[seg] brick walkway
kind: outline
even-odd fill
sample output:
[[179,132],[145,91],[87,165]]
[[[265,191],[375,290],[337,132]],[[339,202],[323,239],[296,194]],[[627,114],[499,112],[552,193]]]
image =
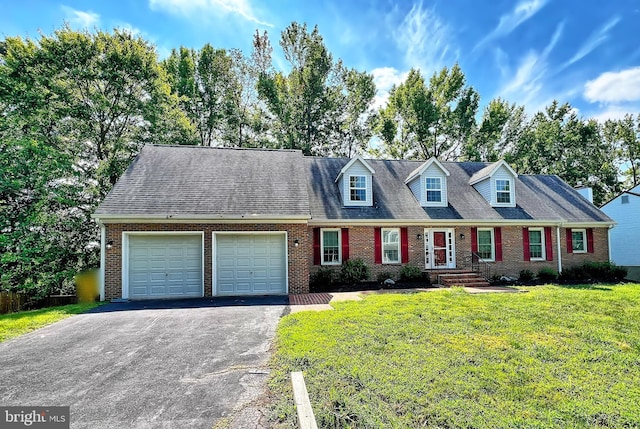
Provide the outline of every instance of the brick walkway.
[[308,305],[327,304],[332,300],[332,295],[328,293],[311,293],[307,294],[293,294],[288,296],[289,300],[289,305]]

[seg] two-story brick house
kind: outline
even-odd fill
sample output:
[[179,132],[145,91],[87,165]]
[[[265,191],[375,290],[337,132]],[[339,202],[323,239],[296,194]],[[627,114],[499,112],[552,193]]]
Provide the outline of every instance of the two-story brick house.
[[374,272],[397,272],[406,263],[436,272],[464,267],[473,254],[492,267],[492,273],[515,276],[524,268],[535,272],[545,266],[557,270],[587,261],[609,260],[608,231],[613,221],[555,175],[517,175],[504,160],[495,163],[383,160],[306,157],[299,151],[146,145],[94,214],[102,229],[102,298],[146,299],[151,298],[308,293],[310,274],[322,266],[339,268],[348,258],[362,258]]

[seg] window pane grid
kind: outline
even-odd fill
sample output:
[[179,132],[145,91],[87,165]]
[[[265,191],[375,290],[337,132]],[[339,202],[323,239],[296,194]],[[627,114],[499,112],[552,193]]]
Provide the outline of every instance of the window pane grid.
[[478,248],[478,252],[479,256],[483,259],[493,259],[493,244],[492,235],[491,231],[487,230],[480,230],[477,232]]
[[322,251],[323,263],[332,264],[336,264],[340,263],[340,256],[339,231],[331,230],[327,231],[322,231]]
[[529,242],[530,256],[531,258],[542,259],[543,257],[543,249],[542,236],[542,232],[538,230],[529,230]]
[[496,201],[499,203],[510,203],[510,180],[496,180]]
[[425,179],[426,187],[426,198],[427,202],[442,202],[442,183],[440,178],[434,177],[428,177]]
[[585,246],[584,231],[572,231],[572,250],[575,252],[581,252],[585,251]]
[[366,176],[350,176],[349,182],[350,196],[350,201],[367,201],[366,188]]
[[396,229],[391,229],[389,230],[382,230],[382,239],[383,261],[385,263],[400,263],[400,252],[399,231]]

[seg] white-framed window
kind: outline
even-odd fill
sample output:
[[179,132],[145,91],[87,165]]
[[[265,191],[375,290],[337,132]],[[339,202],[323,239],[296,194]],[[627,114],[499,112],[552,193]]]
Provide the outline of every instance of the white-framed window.
[[400,228],[381,228],[382,242],[382,260],[383,264],[387,264],[400,263]]
[[438,177],[426,177],[425,179],[426,199],[427,203],[442,203],[442,179]]
[[496,179],[495,183],[496,189],[496,204],[511,204],[511,181],[507,179]]
[[366,176],[362,175],[354,175],[349,177],[349,197],[350,201],[358,202],[363,201],[367,201]]
[[571,229],[572,243],[572,253],[587,253],[587,248],[586,229]]
[[321,231],[321,265],[340,265],[342,256],[341,251],[341,231],[339,228],[323,229]]
[[530,260],[545,260],[545,245],[544,228],[529,228],[529,248]]
[[477,244],[478,254],[483,261],[495,261],[495,249],[494,228],[477,228]]

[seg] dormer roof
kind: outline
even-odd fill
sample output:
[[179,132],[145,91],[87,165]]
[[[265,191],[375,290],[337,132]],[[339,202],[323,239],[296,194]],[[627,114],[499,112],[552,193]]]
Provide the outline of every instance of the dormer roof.
[[338,175],[335,180],[336,184],[338,182],[343,175],[347,172],[349,168],[357,162],[359,161],[365,168],[369,170],[371,174],[375,174],[375,173],[374,169],[359,155],[357,155],[349,161],[340,171]]
[[450,176],[450,172],[445,168],[443,164],[434,157],[432,157],[421,165],[410,173],[406,179],[405,179],[404,183],[407,184],[417,177],[421,175],[425,171],[433,164],[437,165],[440,170],[447,176]]
[[517,174],[508,163],[504,160],[500,160],[496,162],[491,164],[490,164],[473,174],[469,181],[469,185],[474,185],[493,176],[494,173],[502,166],[503,166],[512,174],[514,178],[517,177]]

